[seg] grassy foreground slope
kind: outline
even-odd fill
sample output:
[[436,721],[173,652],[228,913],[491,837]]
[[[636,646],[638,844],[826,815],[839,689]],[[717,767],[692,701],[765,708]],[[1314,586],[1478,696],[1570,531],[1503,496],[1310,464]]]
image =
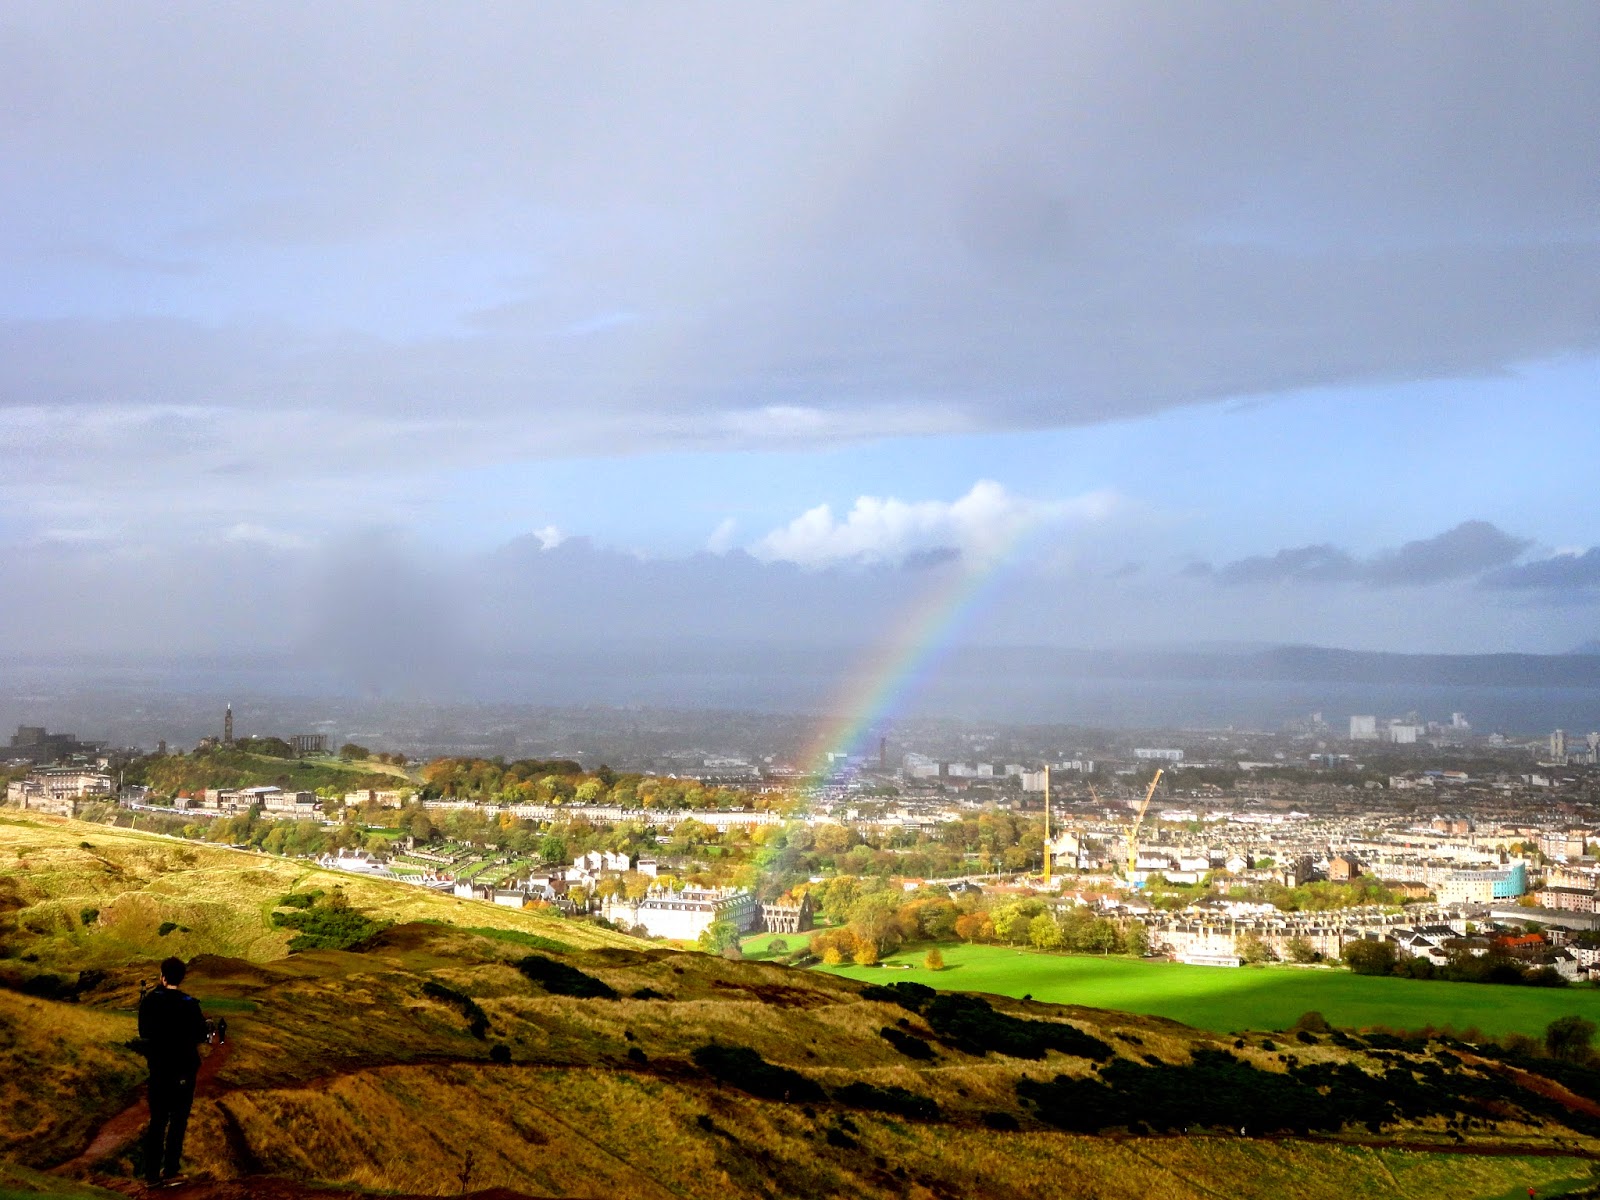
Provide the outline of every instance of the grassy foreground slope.
[[[243,942],[260,953],[197,953],[186,985],[211,1013],[228,1016],[230,1044],[210,1060],[189,1136],[192,1200],[305,1200],[365,1189],[411,1195],[460,1195],[498,1188],[497,1197],[830,1198],[1173,1200],[1341,1200],[1397,1196],[1420,1200],[1575,1195],[1591,1185],[1600,1155],[1600,1071],[1489,1058],[1440,1043],[1386,1043],[1332,1035],[1220,1037],[1158,1018],[1031,1002],[961,998],[870,987],[834,975],[649,948],[578,924],[447,902],[399,886],[348,880],[356,907],[423,903],[425,921],[396,924],[357,950],[291,953],[265,935]],[[177,934],[156,935],[147,955],[113,928],[27,933],[29,952],[66,972],[79,945],[99,952],[100,970],[78,978],[74,1002],[0,991],[0,1159],[0,1192],[87,1197],[86,1191],[21,1170],[55,1169],[77,1181],[136,1195],[137,1153],[105,1132],[134,1129],[142,1064],[128,1047],[141,983]],[[0,824],[0,853],[40,870],[6,868],[15,938],[41,910],[58,913],[95,896],[205,907],[215,944],[259,924],[296,864],[63,822]]]
[[1232,969],[1139,961],[1126,958],[1052,954],[988,945],[941,946],[946,968],[935,972],[922,967],[922,948],[888,956],[883,967],[818,967],[824,971],[866,982],[914,981],[937,987],[1086,1005],[1162,1016],[1214,1031],[1286,1028],[1307,1011],[1320,1011],[1335,1025],[1346,1027],[1475,1027],[1491,1036],[1515,1031],[1537,1037],[1551,1020],[1574,1013],[1600,1023],[1600,989],[1583,986],[1548,989],[1357,976],[1345,970],[1281,967]]
[[273,925],[269,917],[278,900],[288,891],[341,888],[354,907],[375,918],[396,921],[435,920],[548,935],[577,948],[635,944],[630,939],[584,923],[436,894],[414,886],[315,868],[303,862],[91,824],[0,809],[0,956],[46,969],[73,972],[177,955],[186,959],[205,952],[265,962],[286,955],[290,932]]
[[[1378,1136],[1356,1129],[1332,1141],[1247,1137],[1212,1126],[1201,1136],[1084,1136],[1055,1128],[1018,1095],[1020,1080],[1089,1079],[1114,1067],[1177,1066],[1231,1044],[1165,1020],[1017,1002],[1005,1013],[1104,1041],[1106,1064],[1054,1050],[1037,1059],[952,1047],[904,1005],[827,975],[658,950],[598,950],[548,957],[609,988],[616,999],[565,996],[518,967],[527,947],[439,925],[396,926],[362,953],[316,951],[262,964],[205,956],[191,966],[192,991],[230,1019],[230,1055],[197,1101],[189,1145],[195,1171],[214,1188],[256,1188],[262,1180],[443,1195],[502,1186],[528,1196],[731,1197],[1051,1197],[1320,1200],[1399,1196],[1421,1199],[1565,1194],[1593,1180],[1585,1156],[1600,1154],[1600,1120],[1574,1128],[1499,1099],[1461,1134],[1436,1117],[1401,1121]],[[138,969],[117,968],[75,1006],[0,993],[0,1028],[36,1031],[57,1025],[56,1042],[33,1049],[40,1068],[86,1056],[132,1024]],[[64,1078],[27,1113],[13,1107],[22,1089],[10,1080],[0,1113],[6,1156],[40,1168],[72,1158],[89,1140]],[[1350,1053],[1324,1041],[1294,1047],[1304,1061],[1357,1062],[1367,1071],[1427,1060],[1431,1051]],[[695,1051],[712,1043],[754,1051],[755,1074],[716,1074]],[[124,1154],[95,1167],[94,1182],[129,1190],[133,1164]],[[1282,1072],[1285,1061],[1255,1037],[1234,1055],[1266,1072]],[[762,1091],[755,1075],[772,1067],[790,1073],[788,1094]],[[926,1049],[910,1056],[883,1029]]]

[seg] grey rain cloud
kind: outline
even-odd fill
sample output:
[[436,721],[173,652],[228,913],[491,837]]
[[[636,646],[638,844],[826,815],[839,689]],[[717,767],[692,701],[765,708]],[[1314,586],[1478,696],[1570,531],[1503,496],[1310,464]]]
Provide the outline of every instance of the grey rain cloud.
[[1091,423],[1222,397],[1311,386],[1492,373],[1522,361],[1600,347],[1600,175],[1589,152],[1600,117],[1600,10],[1588,4],[1169,6],[810,6],[782,11],[695,3],[655,9],[416,4],[206,8],[177,18],[159,5],[125,7],[114,24],[93,4],[14,7],[0,53],[0,224],[9,295],[0,320],[0,405],[290,411],[334,431],[357,414],[414,451],[436,445],[430,421],[455,417],[461,448],[500,458]]
[[[686,702],[722,694],[717,661],[694,662],[694,646],[761,647],[828,659],[827,671],[848,678],[865,651],[925,611],[930,596],[948,596],[956,561],[910,570],[894,564],[816,569],[758,560],[742,551],[648,560],[572,537],[555,545],[532,534],[486,552],[440,551],[397,533],[377,532],[317,547],[263,541],[244,529],[236,540],[134,550],[69,539],[16,548],[0,576],[0,662],[15,656],[149,657],[173,663],[244,654],[274,657],[359,695],[471,695],[482,671],[521,670],[519,655],[635,655],[643,670],[664,656],[685,662]],[[1122,579],[1088,568],[1068,576],[1030,574],[1020,568],[997,578],[983,605],[983,620],[959,635],[970,646],[1119,646],[1161,630],[1166,641],[1228,641],[1248,629],[1255,641],[1351,645],[1398,644],[1436,650],[1500,649],[1509,637],[1560,651],[1593,631],[1592,606],[1561,613],[1496,601],[1465,577],[1433,586],[1426,604],[1398,604],[1386,588],[1304,588],[1291,606],[1272,587],[1217,587],[1214,577],[1176,577],[1149,569]],[[532,665],[526,689],[538,695],[540,666]]]
[[1579,591],[1600,588],[1600,547],[1592,547],[1581,553],[1565,554],[1502,568],[1487,575],[1482,582],[1486,588],[1509,590],[1539,590],[1553,592]]
[[1424,586],[1472,577],[1500,567],[1514,572],[1521,569],[1507,566],[1531,547],[1531,540],[1514,537],[1489,522],[1471,519],[1433,537],[1411,541],[1394,550],[1363,559],[1329,543],[1282,549],[1269,556],[1253,556],[1223,565],[1214,573],[1220,582],[1233,585],[1292,583],[1317,584],[1362,584],[1374,587]]

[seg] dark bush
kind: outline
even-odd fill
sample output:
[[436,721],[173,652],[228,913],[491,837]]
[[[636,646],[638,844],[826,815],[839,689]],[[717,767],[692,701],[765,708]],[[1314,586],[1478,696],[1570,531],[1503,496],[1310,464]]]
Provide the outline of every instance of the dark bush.
[[641,1000],[664,1000],[670,998],[663,994],[647,986],[635,990],[631,994],[631,998]]
[[879,1087],[865,1082],[857,1081],[835,1090],[834,1097],[837,1101],[857,1108],[890,1113],[920,1120],[936,1120],[940,1114],[939,1104],[931,1099],[897,1086]]
[[860,992],[863,999],[898,1004],[914,1011],[921,1011],[924,1006],[936,998],[939,994],[935,989],[922,984],[907,981],[884,985],[869,985]]
[[550,993],[580,998],[616,1000],[620,996],[615,990],[601,980],[566,964],[540,955],[530,955],[520,960],[516,965],[520,973]]
[[428,980],[423,983],[422,992],[429,997],[456,1008],[467,1018],[472,1036],[480,1040],[484,1039],[489,1029],[489,1020],[487,1015],[475,1001],[465,994],[432,980]]
[[696,1065],[713,1078],[761,1098],[794,1103],[819,1102],[825,1099],[825,1094],[818,1084],[796,1071],[766,1062],[754,1049],[712,1043],[695,1048],[691,1056]]
[[1002,1111],[986,1111],[981,1114],[981,1118],[986,1127],[996,1131],[1013,1132],[1020,1130],[1020,1124],[1012,1114]]
[[885,1027],[880,1030],[880,1035],[900,1052],[914,1059],[926,1061],[936,1057],[935,1049],[923,1039],[894,1027]]
[[[1019,1096],[1036,1104],[1039,1118],[1068,1131],[1089,1133],[1112,1127],[1130,1128],[1140,1120],[1156,1130],[1218,1125],[1261,1133],[1334,1131],[1351,1122],[1377,1129],[1393,1113],[1385,1088],[1381,1093],[1357,1067],[1338,1068],[1351,1074],[1315,1078],[1330,1090],[1326,1096],[1297,1073],[1285,1075],[1257,1070],[1223,1050],[1197,1050],[1191,1064],[1142,1067],[1124,1059],[1109,1064],[1097,1079],[1075,1079],[1061,1074],[1049,1083],[1023,1079],[1016,1084]],[[1454,1111],[1455,1103],[1446,1090],[1436,1098],[1443,1111]]]
[[1297,1019],[1292,1028],[1296,1030],[1320,1034],[1331,1033],[1332,1027],[1321,1012],[1315,1010],[1311,1010],[1304,1013]]
[[319,890],[306,892],[290,893],[280,898],[276,906],[280,908],[309,909],[324,893]]
[[492,1062],[503,1065],[508,1064],[512,1061],[512,1055],[509,1047],[503,1043],[496,1043],[490,1048],[489,1057]]
[[1025,1059],[1042,1059],[1050,1050],[1102,1062],[1115,1057],[1109,1044],[1064,1023],[1016,1018],[996,1011],[979,997],[957,994],[937,994],[923,1006],[922,1014],[942,1042],[970,1054],[981,1056],[991,1051]]

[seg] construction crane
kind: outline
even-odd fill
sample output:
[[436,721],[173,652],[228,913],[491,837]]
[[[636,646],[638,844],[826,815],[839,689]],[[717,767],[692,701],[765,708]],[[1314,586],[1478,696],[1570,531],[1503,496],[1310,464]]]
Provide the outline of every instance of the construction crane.
[[1137,836],[1157,786],[1163,774],[1163,769],[1158,768],[1150,783],[1145,796],[1139,807],[1128,837],[1126,877],[1131,880],[1136,868]]
[[1044,816],[1042,878],[1043,883],[1047,888],[1051,881],[1052,855],[1050,821],[1050,806],[1051,802],[1050,781],[1050,767],[1047,763],[1044,768],[1043,806]]

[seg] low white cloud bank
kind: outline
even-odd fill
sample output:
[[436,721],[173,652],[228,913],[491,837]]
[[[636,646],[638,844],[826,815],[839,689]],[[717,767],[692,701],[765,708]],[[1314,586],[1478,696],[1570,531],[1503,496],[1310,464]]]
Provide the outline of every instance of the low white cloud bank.
[[818,505],[761,538],[749,550],[760,561],[793,563],[811,569],[843,564],[872,565],[914,565],[958,558],[967,563],[988,561],[1005,554],[1026,534],[1051,524],[1094,521],[1108,514],[1116,500],[1109,492],[1097,492],[1063,501],[1041,501],[1015,495],[995,481],[982,480],[955,501],[928,500],[911,502],[892,497],[860,496],[843,519],[836,518],[830,504]]

